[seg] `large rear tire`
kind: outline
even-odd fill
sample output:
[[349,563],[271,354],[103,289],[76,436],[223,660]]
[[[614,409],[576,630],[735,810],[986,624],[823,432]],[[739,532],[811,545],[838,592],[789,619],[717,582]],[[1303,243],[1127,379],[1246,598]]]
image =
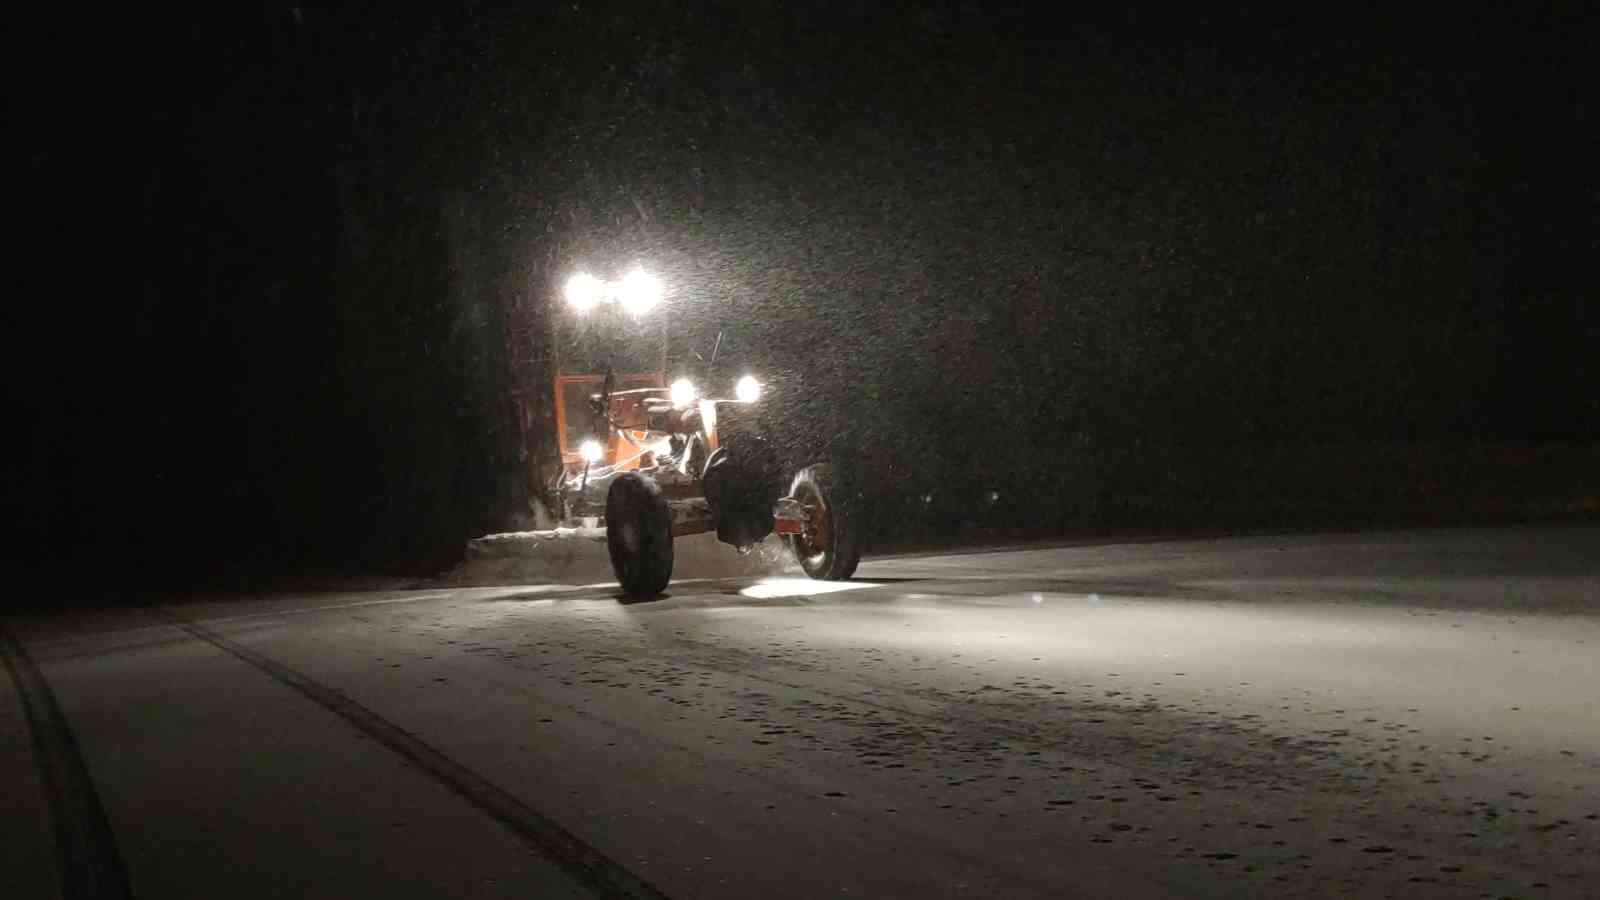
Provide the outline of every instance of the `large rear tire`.
[[801,470],[793,480],[789,494],[811,510],[810,521],[802,535],[785,535],[785,540],[800,566],[811,578],[821,580],[848,580],[854,573],[860,561],[861,544],[856,503],[853,496],[843,487],[830,465],[816,464]]
[[615,478],[608,491],[606,502],[607,543],[612,566],[624,593],[631,596],[655,596],[661,594],[670,580],[674,561],[670,511],[657,483],[634,473],[627,473]]

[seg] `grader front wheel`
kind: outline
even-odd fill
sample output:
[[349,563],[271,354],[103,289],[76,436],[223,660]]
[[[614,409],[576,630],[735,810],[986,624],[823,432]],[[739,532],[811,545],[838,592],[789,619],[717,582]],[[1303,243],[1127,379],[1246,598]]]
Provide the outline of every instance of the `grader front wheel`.
[[800,566],[812,578],[822,580],[849,580],[860,561],[861,539],[854,500],[842,486],[830,465],[816,464],[801,470],[796,476],[790,488],[790,495],[806,509],[807,519],[800,534],[785,535],[785,540]]
[[671,514],[658,486],[655,482],[632,472],[616,477],[608,490],[606,502],[607,543],[612,566],[624,593],[631,596],[653,596],[661,594],[670,580],[674,561]]

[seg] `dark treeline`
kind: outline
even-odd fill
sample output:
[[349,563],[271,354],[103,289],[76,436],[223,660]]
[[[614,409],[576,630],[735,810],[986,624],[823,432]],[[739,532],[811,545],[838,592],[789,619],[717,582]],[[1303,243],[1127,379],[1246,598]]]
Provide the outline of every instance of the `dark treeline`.
[[[24,162],[27,198],[41,210],[39,269],[24,273],[12,330],[32,344],[9,382],[30,436],[8,485],[17,546],[45,561],[88,553],[164,578],[201,560],[425,570],[450,562],[467,536],[530,523],[553,437],[547,420],[561,282],[579,265],[608,271],[643,262],[667,281],[674,366],[691,371],[721,333],[724,365],[766,375],[802,441],[849,451],[868,475],[883,537],[977,525],[1033,531],[1112,524],[1326,523],[1476,490],[1509,444],[1594,442],[1600,411],[1591,278],[1581,265],[1600,248],[1592,78],[1585,77],[1590,30],[1558,6],[1500,21],[1461,21],[1440,41],[1436,23],[1140,16],[1078,22],[972,4],[829,9],[813,4],[573,4],[510,12],[469,4],[430,16],[386,3],[322,11],[280,4],[195,22],[158,22],[119,86],[111,175],[138,219],[113,300],[78,301],[45,264],[101,200],[81,186],[87,151],[80,98],[68,89],[34,98],[45,138]],[[71,42],[59,29],[40,40],[44,57]]]

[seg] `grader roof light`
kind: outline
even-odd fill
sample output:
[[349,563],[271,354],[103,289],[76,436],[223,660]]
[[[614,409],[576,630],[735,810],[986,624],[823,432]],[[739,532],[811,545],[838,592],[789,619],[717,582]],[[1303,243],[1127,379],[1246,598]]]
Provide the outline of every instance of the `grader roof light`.
[[584,271],[572,276],[567,282],[565,288],[565,297],[569,305],[580,314],[586,313],[606,299],[606,285],[598,279]]
[[639,269],[635,269],[613,286],[623,309],[631,315],[640,316],[648,312],[658,304],[664,292],[659,279]]

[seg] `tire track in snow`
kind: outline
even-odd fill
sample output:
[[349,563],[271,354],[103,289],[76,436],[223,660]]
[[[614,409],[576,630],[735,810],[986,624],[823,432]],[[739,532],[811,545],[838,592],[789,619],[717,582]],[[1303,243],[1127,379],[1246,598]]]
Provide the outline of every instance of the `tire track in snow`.
[[32,738],[34,750],[53,820],[58,872],[63,900],[113,900],[131,897],[124,866],[104,810],[73,733],[47,681],[20,641],[0,624],[0,657],[17,688]]
[[335,714],[489,816],[534,851],[559,865],[571,878],[601,897],[665,899],[665,894],[566,829],[491,782],[347,696],[199,624],[180,618],[167,610],[159,610],[179,628],[245,662]]

